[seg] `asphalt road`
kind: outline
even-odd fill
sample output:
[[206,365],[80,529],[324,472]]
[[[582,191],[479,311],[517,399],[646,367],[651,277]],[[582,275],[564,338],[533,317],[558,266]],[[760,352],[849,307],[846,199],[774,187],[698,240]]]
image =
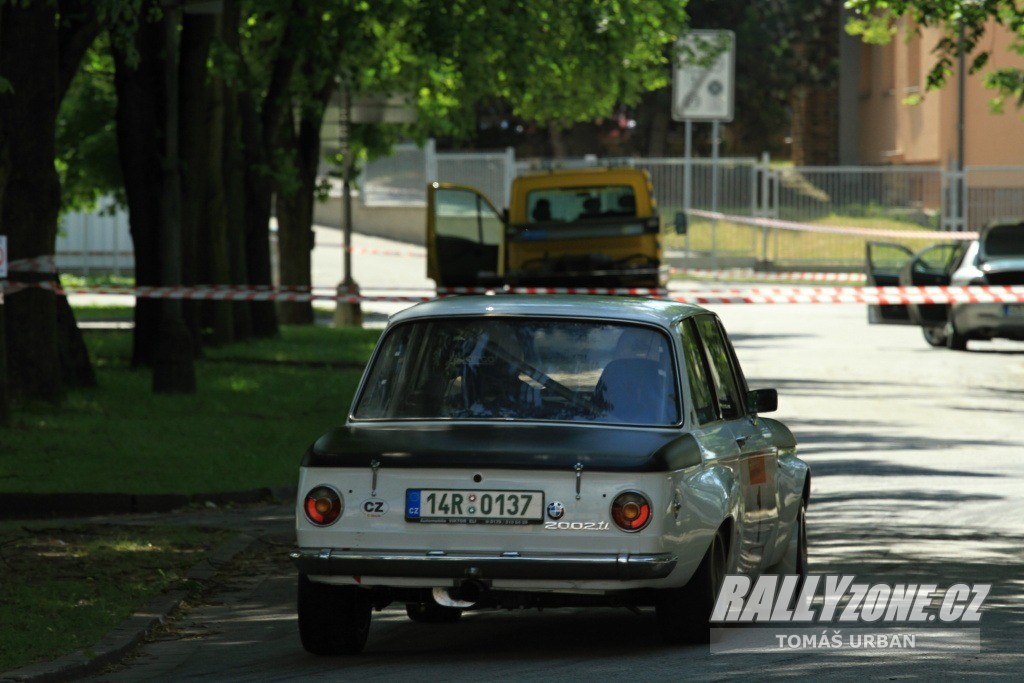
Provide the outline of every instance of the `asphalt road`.
[[[325,659],[306,654],[299,643],[294,606],[295,574],[283,559],[290,540],[290,508],[261,508],[217,516],[215,521],[258,533],[266,542],[203,604],[195,605],[118,669],[104,674],[98,680],[385,680],[389,681],[580,680],[767,677],[857,679],[1019,677],[1024,658],[1020,635],[1024,620],[1024,344],[971,342],[969,353],[930,349],[915,328],[868,326],[864,307],[848,305],[734,305],[715,307],[730,332],[752,387],[777,387],[781,398],[777,417],[792,427],[815,477],[808,517],[812,572],[853,574],[865,582],[993,583],[992,593],[982,609],[980,653],[933,655],[909,652],[872,654],[832,651],[712,655],[707,646],[668,648],[658,642],[652,613],[635,614],[625,610],[560,610],[468,614],[456,625],[420,625],[407,620],[402,609],[376,613],[365,654],[353,658]],[[420,278],[423,258],[378,257],[358,278],[364,284],[401,283],[402,272]],[[368,306],[369,317],[381,319],[388,311]]]

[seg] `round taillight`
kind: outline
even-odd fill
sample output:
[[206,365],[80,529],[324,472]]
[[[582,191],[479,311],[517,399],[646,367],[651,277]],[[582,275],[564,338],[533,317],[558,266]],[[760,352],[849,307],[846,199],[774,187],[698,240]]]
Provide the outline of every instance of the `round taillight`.
[[341,495],[331,487],[320,485],[309,491],[304,500],[304,508],[307,518],[314,524],[321,526],[330,525],[340,517],[344,509],[344,504]]
[[651,518],[651,504],[647,497],[642,493],[630,491],[620,494],[614,499],[611,510],[613,520],[620,529],[631,532],[639,531],[648,525]]

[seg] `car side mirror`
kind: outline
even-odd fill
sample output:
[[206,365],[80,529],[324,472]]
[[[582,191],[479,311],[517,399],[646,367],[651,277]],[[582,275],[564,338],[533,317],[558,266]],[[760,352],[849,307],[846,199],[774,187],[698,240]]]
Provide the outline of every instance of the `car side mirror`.
[[688,227],[688,220],[685,212],[680,211],[675,213],[674,224],[676,234],[682,235],[687,233]]
[[778,394],[776,389],[759,389],[748,392],[748,404],[753,413],[764,413],[773,412],[778,409]]

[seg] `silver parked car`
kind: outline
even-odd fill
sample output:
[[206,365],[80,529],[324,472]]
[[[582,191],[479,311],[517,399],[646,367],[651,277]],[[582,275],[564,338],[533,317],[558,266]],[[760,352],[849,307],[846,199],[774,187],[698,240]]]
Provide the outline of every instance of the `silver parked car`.
[[356,395],[346,425],[325,434],[311,446],[302,461],[296,514],[299,630],[304,648],[321,655],[357,653],[365,644],[372,611],[397,602],[417,622],[451,622],[468,610],[598,606],[653,607],[661,634],[668,643],[708,640],[711,609],[725,573],[807,573],[805,513],[810,491],[810,470],[796,455],[796,440],[784,424],[761,416],[777,408],[775,389],[750,390],[719,317],[703,308],[665,301],[616,297],[499,295],[450,298],[421,304],[394,316],[381,338]]
[[[869,284],[880,286],[957,286],[980,285],[1024,285],[1024,221],[1003,219],[988,224],[979,233],[978,239],[932,245],[915,254],[902,245],[872,242],[867,245],[867,274]],[[926,342],[934,346],[966,351],[968,340],[988,340],[996,338],[1024,340],[1024,303],[966,303],[962,304],[922,304],[869,306],[869,322],[879,324],[907,324],[921,326]]]

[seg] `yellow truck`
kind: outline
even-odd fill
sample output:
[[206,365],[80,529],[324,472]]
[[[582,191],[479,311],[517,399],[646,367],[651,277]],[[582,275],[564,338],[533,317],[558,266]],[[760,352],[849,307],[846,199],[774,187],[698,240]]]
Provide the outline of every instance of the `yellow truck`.
[[427,227],[428,275],[440,287],[513,286],[586,287],[663,287],[667,274],[662,268],[661,226],[649,173],[633,168],[589,168],[548,170],[521,175],[513,180],[509,207],[500,213],[486,196],[473,187],[437,182],[428,186]]

